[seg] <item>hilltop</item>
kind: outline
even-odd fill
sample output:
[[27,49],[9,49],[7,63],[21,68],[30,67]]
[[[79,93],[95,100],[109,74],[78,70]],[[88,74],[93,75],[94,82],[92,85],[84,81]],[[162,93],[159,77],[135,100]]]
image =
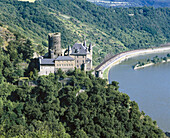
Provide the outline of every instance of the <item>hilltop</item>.
[[[33,51],[34,47],[29,39],[24,37],[20,33],[11,30],[6,26],[1,25],[0,40],[1,40],[0,47],[0,105],[0,137],[3,138],[9,137],[18,138],[18,137],[23,138],[27,137],[32,138],[39,138],[46,137],[50,138],[59,137],[63,137],[67,138],[74,137],[80,138],[85,137],[85,138],[92,137],[142,137],[154,137],[156,136],[161,137],[165,136],[162,130],[158,128],[157,123],[144,113],[139,111],[139,108],[136,102],[130,100],[129,96],[118,91],[119,87],[117,82],[113,82],[108,85],[106,80],[94,77],[90,72],[84,72],[78,69],[73,71],[63,72],[59,69],[55,74],[51,74],[47,76],[39,76],[36,70],[27,73],[28,66],[24,67],[22,66],[29,63],[33,55]],[[30,85],[29,82],[37,82],[34,86]],[[25,73],[28,77],[23,77]],[[18,81],[21,81],[20,85],[18,85]]]
[[110,53],[117,53],[128,50],[148,47],[157,45],[163,43],[169,42],[170,35],[169,32],[170,27],[169,20],[169,8],[161,8],[155,9],[146,7],[125,9],[119,8],[114,9],[112,8],[106,8],[97,6],[84,0],[75,0],[71,1],[67,0],[61,1],[57,0],[53,0],[45,1],[47,0],[36,1],[33,3],[16,1],[17,0],[5,0],[0,2],[1,7],[0,12],[0,18],[1,22],[9,26],[13,29],[28,37],[36,44],[47,46],[47,34],[53,32],[61,32],[62,36],[62,47],[66,47],[69,45],[73,45],[78,39],[81,43],[85,38],[89,44],[91,41],[94,46],[94,65],[98,64]]
[[95,3],[95,4],[107,7],[142,7],[144,6],[151,7],[151,6],[156,8],[161,7],[170,7],[170,1],[168,0],[134,0],[136,1],[132,0],[87,0],[87,1]]

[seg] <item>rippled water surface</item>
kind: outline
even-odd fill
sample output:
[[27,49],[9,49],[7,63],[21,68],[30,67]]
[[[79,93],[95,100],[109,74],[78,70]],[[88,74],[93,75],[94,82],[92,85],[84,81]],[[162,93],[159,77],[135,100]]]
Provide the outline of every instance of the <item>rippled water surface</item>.
[[167,55],[167,53],[162,53],[160,54],[152,54],[143,56],[135,57],[129,59],[116,66],[112,67],[109,73],[109,82],[113,81],[114,80],[119,82],[120,89],[118,89],[122,92],[127,93],[130,97],[130,99],[136,101],[138,104],[141,111],[143,111],[142,110],[154,120],[156,120],[159,127],[165,131],[170,131],[170,62],[144,68],[145,69],[133,70],[132,66],[138,61],[150,58],[150,59],[157,55],[160,57],[163,57]]

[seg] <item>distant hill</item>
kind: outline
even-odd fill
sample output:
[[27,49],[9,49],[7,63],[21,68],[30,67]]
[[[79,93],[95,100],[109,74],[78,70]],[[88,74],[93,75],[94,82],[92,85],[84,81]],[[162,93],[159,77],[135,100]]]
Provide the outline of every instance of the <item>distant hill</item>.
[[158,8],[159,7],[170,7],[170,1],[168,0],[134,0],[136,1],[132,0],[87,0],[87,1],[95,3],[95,4],[107,7],[140,7],[147,6],[151,7],[150,6]]
[[142,48],[145,48],[169,42],[170,40],[170,33],[169,35],[170,26],[169,22],[170,18],[169,14],[170,10],[169,8],[159,8],[155,9],[151,7],[127,8],[106,8],[98,6],[85,0],[47,0],[36,1],[33,3],[17,1],[18,0],[4,0],[0,2],[0,21],[4,24],[17,31],[28,38],[30,38],[35,44],[39,44],[37,48],[38,51],[40,45],[47,46],[47,39],[48,33],[55,32],[61,32],[62,42],[62,47],[68,47],[68,45],[72,45],[76,42],[83,42],[85,38],[88,43],[92,42],[94,50],[93,56],[94,62],[94,66],[100,63],[111,54],[115,54],[127,50]]

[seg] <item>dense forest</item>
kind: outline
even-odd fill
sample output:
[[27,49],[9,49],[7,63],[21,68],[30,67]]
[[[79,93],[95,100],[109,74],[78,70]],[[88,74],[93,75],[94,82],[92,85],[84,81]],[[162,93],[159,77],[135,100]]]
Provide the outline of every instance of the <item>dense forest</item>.
[[0,83],[5,82],[15,83],[20,77],[24,77],[25,75],[29,76],[30,70],[27,70],[28,68],[29,63],[31,62],[31,58],[33,57],[34,48],[31,41],[28,39],[27,39],[19,33],[8,28],[7,28],[1,24],[0,27],[0,69]]
[[97,6],[84,0],[47,0],[40,0],[33,3],[25,2],[21,2],[14,0],[2,0],[0,3],[0,21],[5,24],[31,39],[37,44],[47,46],[47,37],[48,33],[53,32],[61,32],[62,36],[62,46],[66,48],[69,44],[72,45],[78,41],[82,42],[85,38],[89,44],[91,41],[94,46],[94,65],[99,64],[108,54],[112,53],[118,53],[122,51],[134,49],[143,48],[154,46],[168,42],[170,38],[169,34],[170,22],[169,24],[170,16],[170,12],[169,8],[159,8],[155,9],[151,7],[129,8],[106,8]]
[[[1,33],[0,58],[1,58],[0,65],[0,138],[12,137],[16,138],[20,137],[39,138],[46,137],[50,138],[57,137],[62,137],[66,138],[73,137],[79,138],[96,137],[132,137],[137,138],[146,137],[150,138],[155,137],[164,137],[164,133],[158,127],[155,120],[154,121],[142,111],[141,113],[136,102],[130,100],[129,96],[123,93],[119,92],[118,82],[113,81],[112,84],[107,84],[107,81],[93,76],[90,72],[84,72],[77,69],[65,73],[60,70],[55,74],[51,74],[48,76],[38,76],[37,70],[28,70],[28,66],[33,55],[33,46],[31,41],[20,34],[7,28],[1,24],[0,30],[5,33]],[[34,85],[29,85],[33,81],[37,83]],[[25,75],[28,79],[23,79]]]
[[[73,44],[76,40],[82,41],[84,37],[95,45],[94,50],[95,64],[99,63],[109,51],[115,53],[124,50],[148,47],[155,44],[169,41],[168,25],[169,13],[169,9],[138,8],[122,9],[107,9],[96,6],[83,0],[71,0],[46,1],[41,0],[34,3],[23,2],[19,2],[15,0],[0,0],[0,82],[0,137],[3,138],[9,137],[20,138],[30,137],[28,138],[41,138],[46,137],[50,138],[57,137],[72,138],[103,137],[116,137],[139,138],[143,137],[152,138],[152,137],[161,138],[165,136],[162,130],[158,128],[157,123],[144,113],[139,111],[139,107],[135,101],[131,101],[128,95],[119,91],[119,83],[114,81],[110,85],[103,79],[94,77],[90,72],[84,72],[77,69],[73,71],[63,72],[59,70],[55,74],[51,74],[47,76],[38,76],[38,72],[36,68],[36,59],[32,59],[35,51],[41,54],[45,53],[44,48],[47,44],[47,33],[59,31],[62,33],[62,46],[65,47],[70,44]],[[134,12],[134,18],[126,14]],[[162,21],[158,19],[158,15],[162,15],[161,17]],[[144,22],[146,28],[141,28]],[[29,83],[34,81],[34,86]],[[130,28],[132,23],[134,28]],[[138,39],[142,36],[143,39]]]
[[[137,138],[146,137],[150,138],[157,137],[162,137],[164,136],[163,132],[159,129],[157,127],[156,121],[153,121],[149,116],[145,116],[144,112],[140,112],[137,103],[130,101],[128,95],[118,92],[118,83],[114,82],[108,86],[105,79],[96,78],[89,73],[82,72],[78,70],[65,74],[60,70],[56,75],[52,74],[48,76],[37,77],[38,86],[34,87],[31,87],[26,84],[19,87],[5,82],[0,84],[1,93],[0,91],[1,98],[0,101],[0,116],[1,128],[0,133],[1,137],[10,137],[14,136],[25,137],[40,137],[38,138],[47,137],[76,137],[80,138],[85,137],[132,137]],[[70,78],[66,85],[61,81],[65,78]],[[80,90],[84,90],[83,92],[79,93]]]
[[[144,112],[140,112],[137,103],[130,101],[129,96],[118,91],[119,86],[117,82],[112,82],[112,84],[107,84],[107,81],[93,76],[90,72],[84,72],[76,69],[65,73],[60,70],[55,74],[51,74],[48,76],[39,76],[35,73],[31,76],[29,76],[29,80],[25,80],[22,85],[15,85],[16,76],[19,77],[22,72],[19,68],[12,69],[16,66],[15,62],[21,63],[25,61],[25,56],[22,56],[24,58],[20,58],[20,62],[17,62],[18,57],[12,58],[10,52],[1,47],[1,65],[0,69],[1,73],[0,90],[0,135],[2,138],[9,137],[28,137],[32,138],[36,137],[40,138],[45,137],[51,138],[56,137],[63,137],[67,138],[72,137],[82,138],[93,137],[132,137],[136,138],[147,137],[164,137],[164,133],[157,127],[156,121],[152,121],[151,117],[146,116]],[[21,56],[18,50],[18,47],[14,44],[18,43],[18,39],[12,39],[10,45],[17,54],[19,56]],[[30,86],[28,82],[32,80],[37,82],[36,86]],[[29,40],[26,40],[19,48],[25,48]],[[24,52],[27,53],[26,58],[29,59],[30,52],[26,51]]]

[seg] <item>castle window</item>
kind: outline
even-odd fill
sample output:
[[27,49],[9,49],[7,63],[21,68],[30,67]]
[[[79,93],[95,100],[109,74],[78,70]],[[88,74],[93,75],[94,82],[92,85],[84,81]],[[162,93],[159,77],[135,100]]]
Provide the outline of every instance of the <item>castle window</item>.
[[79,65],[77,65],[77,68],[79,68]]
[[78,64],[78,59],[77,62]]
[[84,63],[84,60],[82,60],[82,63]]

